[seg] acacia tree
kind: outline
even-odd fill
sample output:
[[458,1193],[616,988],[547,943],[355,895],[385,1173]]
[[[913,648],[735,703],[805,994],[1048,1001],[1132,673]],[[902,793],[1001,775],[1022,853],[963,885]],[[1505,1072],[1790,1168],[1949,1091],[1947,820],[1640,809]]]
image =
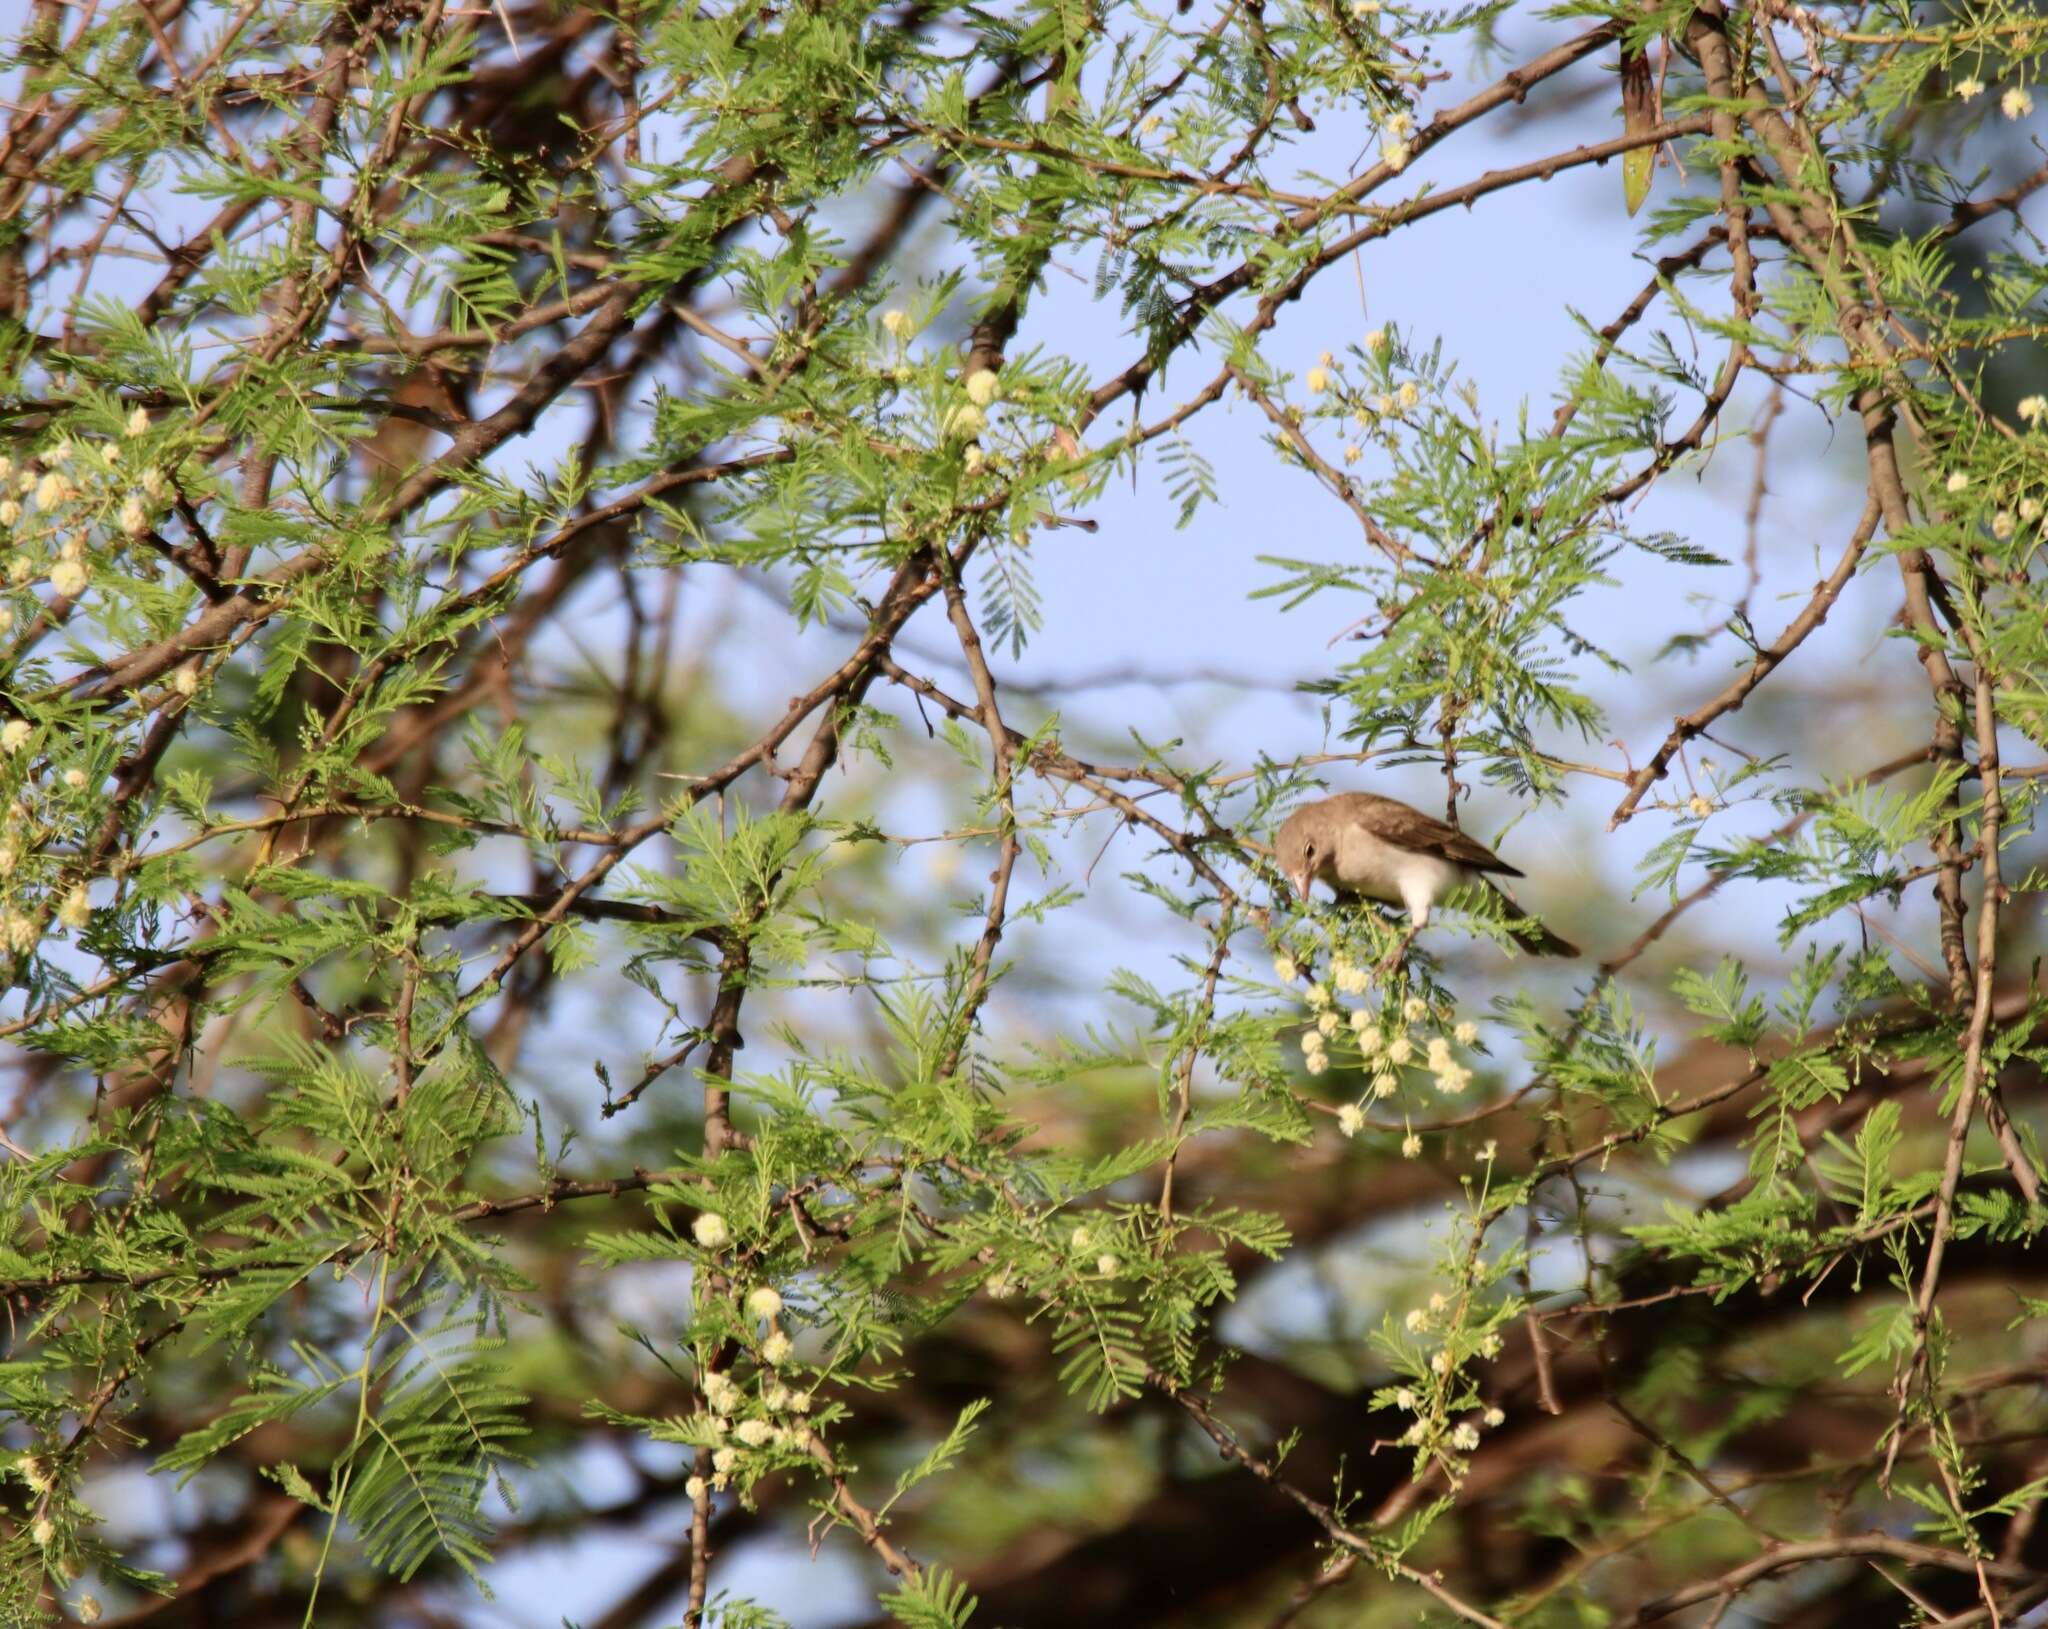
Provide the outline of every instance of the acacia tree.
[[[1411,6],[1396,0],[731,6],[34,2],[14,35],[0,168],[6,566],[0,925],[6,957],[0,1619],[396,1625],[499,1622],[480,1590],[569,1545],[578,1622],[768,1624],[739,1582],[802,1598],[801,1536],[865,1569],[797,1617],[959,1624],[2014,1622],[2043,1600],[2041,1012],[2026,843],[2045,766],[2047,399],[2028,388],[2048,260],[2029,228],[2031,92],[2048,25],[2015,4]],[[1292,612],[1348,636],[1301,658],[1328,744],[1255,755],[1117,733],[1009,672],[1044,628],[1035,581],[1090,579],[1123,486],[1194,535],[1261,506],[1213,462],[1251,449],[1328,514],[1321,554],[1252,534],[1270,600],[1217,607],[1210,644]],[[1398,911],[1291,897],[1266,847],[1288,808],[1407,764],[1480,839],[1594,807],[1641,859],[1639,911],[1530,884],[1529,900],[1596,954],[1538,978],[1497,911],[1453,913],[1406,947]],[[1598,184],[1641,290],[1550,359],[1551,401],[1492,402],[1441,345],[1458,314],[1418,307],[1319,356],[1285,321],[1321,289],[1579,171]],[[1818,578],[1784,614],[1751,598],[1815,548],[1764,512],[1799,421],[1831,432],[1847,493]],[[1645,561],[1733,604],[1704,634],[1683,601],[1642,601],[1634,622],[1695,661],[1626,673],[1587,607]],[[1755,461],[1754,491],[1668,527],[1656,502],[1713,455]],[[1831,614],[1889,630],[1858,700],[1816,633]],[[1059,279],[1087,262],[1113,355],[1078,337]],[[1683,709],[1663,736],[1605,744],[1641,687]],[[1063,969],[1129,925],[1106,991]],[[1220,1318],[1258,1296],[1290,1310],[1256,1342]],[[1333,177],[1317,129],[1365,156]]]

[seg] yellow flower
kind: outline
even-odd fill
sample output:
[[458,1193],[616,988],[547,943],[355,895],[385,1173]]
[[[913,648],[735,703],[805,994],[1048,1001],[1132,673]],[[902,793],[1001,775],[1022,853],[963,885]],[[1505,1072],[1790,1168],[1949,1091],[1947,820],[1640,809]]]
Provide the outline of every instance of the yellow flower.
[[1330,378],[1326,369],[1320,366],[1309,368],[1306,378],[1307,387],[1310,392],[1319,394],[1324,392],[1329,388]]
[[745,1304],[748,1314],[753,1317],[763,1319],[775,1317],[783,1308],[783,1299],[777,1290],[771,1286],[759,1286],[748,1293]]
[[1411,158],[1411,149],[1405,141],[1391,138],[1382,142],[1380,150],[1382,160],[1392,172],[1398,173],[1405,168]]
[[84,564],[75,560],[61,560],[52,567],[49,580],[53,589],[59,594],[67,598],[76,598],[86,589],[89,579],[89,574]]
[[1399,389],[1398,398],[1400,407],[1405,411],[1413,409],[1419,402],[1419,388],[1410,380],[1402,384]]
[[1985,86],[1982,81],[1972,77],[1967,77],[1956,84],[1954,88],[1956,97],[1965,102],[1973,100],[1984,92]]
[[124,534],[131,538],[140,538],[148,529],[147,515],[141,500],[132,494],[125,501],[119,513],[119,523]]
[[970,401],[978,407],[985,407],[995,400],[999,392],[999,382],[995,373],[984,367],[969,375],[965,381],[965,389]]
[[1412,1159],[1419,1156],[1423,1147],[1422,1138],[1417,1134],[1410,1132],[1404,1138],[1401,1145],[1401,1153],[1404,1158]]
[[1341,1134],[1347,1138],[1354,1138],[1364,1126],[1364,1116],[1362,1108],[1357,1103],[1348,1103],[1341,1107],[1337,1116],[1337,1123]]
[[1376,352],[1384,348],[1387,343],[1387,335],[1384,328],[1375,328],[1366,334],[1364,343],[1368,350]]
[[986,418],[978,406],[967,405],[958,408],[950,415],[946,427],[949,435],[965,439],[977,434],[986,426]]
[[138,405],[131,413],[126,422],[126,434],[131,438],[139,437],[147,433],[150,427],[150,419],[146,409]]
[[730,1242],[731,1234],[726,1220],[718,1213],[706,1211],[699,1214],[692,1224],[693,1237],[702,1248],[709,1250],[719,1249]]
[[1965,472],[1957,471],[1948,476],[1945,483],[1945,490],[1951,494],[1957,494],[1967,489],[1970,484],[1970,478]]
[[2037,394],[2023,398],[2017,405],[2016,412],[2023,421],[2038,425],[2044,418],[2048,418],[2048,396]]
[[882,325],[891,336],[900,340],[911,330],[911,319],[907,313],[899,309],[891,309],[884,312],[881,319]]
[[58,912],[58,919],[64,927],[74,932],[82,931],[90,921],[90,905],[88,892],[83,884],[78,884],[70,891]]
[[2030,93],[2022,87],[2015,86],[2006,90],[2001,97],[2001,109],[2008,120],[2020,120],[2033,112],[2033,103]]

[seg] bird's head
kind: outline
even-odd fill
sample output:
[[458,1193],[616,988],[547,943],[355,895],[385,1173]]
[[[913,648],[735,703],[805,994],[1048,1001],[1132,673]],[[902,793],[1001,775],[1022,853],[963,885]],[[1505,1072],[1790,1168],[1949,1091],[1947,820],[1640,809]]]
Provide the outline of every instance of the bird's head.
[[1312,882],[1329,861],[1328,846],[1319,823],[1308,817],[1310,811],[1298,811],[1283,824],[1275,836],[1275,857],[1280,867],[1303,900],[1309,899]]

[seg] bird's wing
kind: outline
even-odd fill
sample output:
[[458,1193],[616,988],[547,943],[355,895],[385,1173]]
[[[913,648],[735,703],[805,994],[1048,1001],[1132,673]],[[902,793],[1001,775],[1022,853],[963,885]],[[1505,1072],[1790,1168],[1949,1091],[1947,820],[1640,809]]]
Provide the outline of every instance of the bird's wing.
[[1341,805],[1343,817],[1353,820],[1390,845],[1413,852],[1431,854],[1478,871],[1516,877],[1524,874],[1464,833],[1398,800],[1367,793],[1349,793],[1330,800]]

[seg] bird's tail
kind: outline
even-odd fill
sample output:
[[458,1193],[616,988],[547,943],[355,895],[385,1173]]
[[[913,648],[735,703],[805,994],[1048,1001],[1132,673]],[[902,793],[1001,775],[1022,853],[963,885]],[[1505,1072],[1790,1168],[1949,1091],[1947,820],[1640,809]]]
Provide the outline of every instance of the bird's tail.
[[1540,920],[1526,910],[1508,893],[1497,885],[1489,884],[1491,890],[1500,900],[1503,916],[1510,926],[1509,930],[1530,953],[1545,956],[1576,957],[1582,954],[1578,947],[1542,924]]

